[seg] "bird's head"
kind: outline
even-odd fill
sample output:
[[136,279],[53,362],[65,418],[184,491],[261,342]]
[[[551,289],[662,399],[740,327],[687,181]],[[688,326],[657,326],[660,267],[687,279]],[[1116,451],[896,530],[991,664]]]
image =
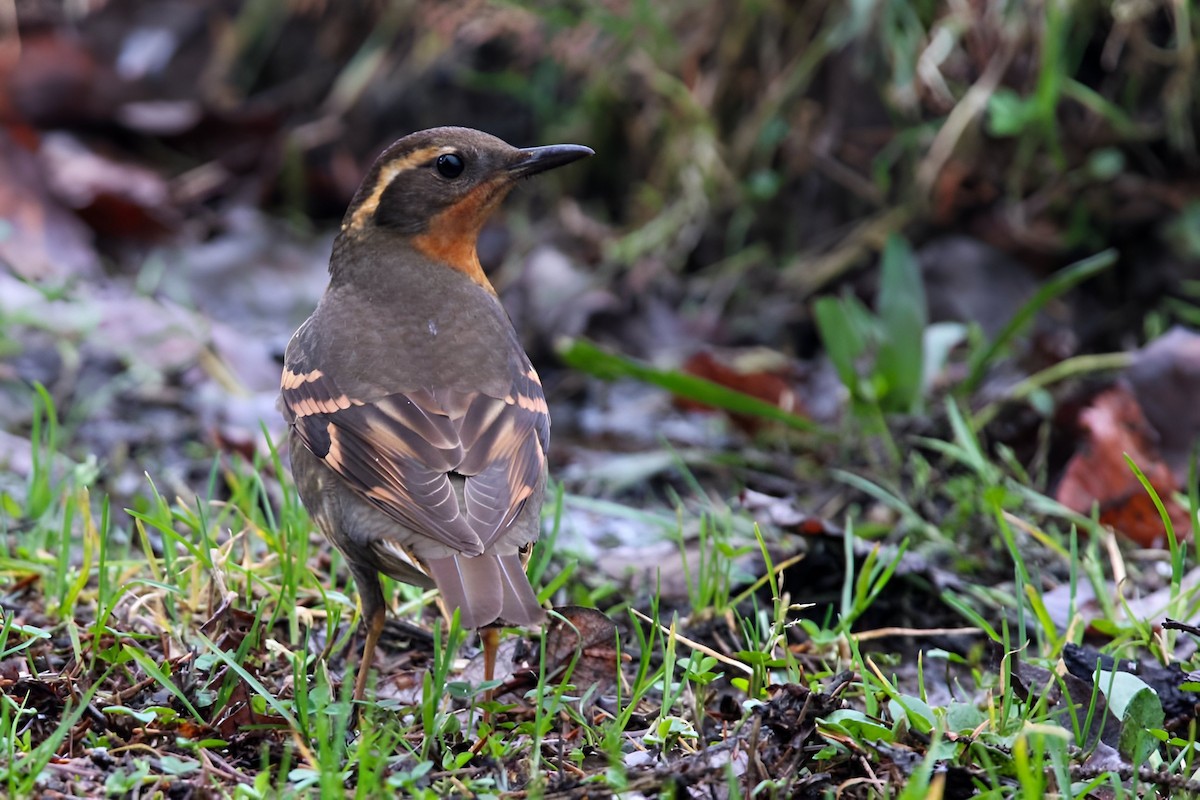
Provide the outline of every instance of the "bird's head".
[[489,134],[468,128],[444,127],[418,131],[395,142],[379,156],[361,184],[342,222],[342,235],[350,240],[381,230],[403,235],[422,255],[461,271],[491,290],[479,264],[475,245],[483,224],[519,179],[561,166],[594,153],[590,148],[579,145],[554,145],[519,149]]

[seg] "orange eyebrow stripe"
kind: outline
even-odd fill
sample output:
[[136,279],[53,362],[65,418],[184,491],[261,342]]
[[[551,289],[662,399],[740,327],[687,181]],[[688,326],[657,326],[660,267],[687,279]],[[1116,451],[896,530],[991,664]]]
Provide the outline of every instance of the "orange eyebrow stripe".
[[391,161],[382,165],[372,190],[355,209],[350,219],[342,227],[343,231],[361,229],[376,210],[382,195],[388,186],[400,173],[427,162],[442,152],[453,150],[447,147],[435,146],[417,150],[398,160]]

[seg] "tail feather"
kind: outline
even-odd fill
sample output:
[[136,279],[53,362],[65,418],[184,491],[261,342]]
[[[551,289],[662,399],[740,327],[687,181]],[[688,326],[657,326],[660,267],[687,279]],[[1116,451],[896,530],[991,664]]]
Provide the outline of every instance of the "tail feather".
[[486,552],[482,555],[474,557],[459,555],[427,561],[428,571],[440,591],[447,610],[451,612],[457,607],[460,611],[460,622],[463,628],[478,628],[500,620],[518,625],[531,625],[541,623],[544,615],[516,554],[498,556],[493,552]]
[[504,620],[515,625],[529,626],[541,624],[545,618],[545,611],[540,605],[526,574],[519,555],[513,554],[496,557],[502,580],[503,606],[500,617]]
[[457,555],[428,561],[429,571],[442,595],[447,611],[452,612],[454,608],[460,609],[460,622],[463,628],[475,628],[489,624],[498,617],[503,606],[503,592],[496,558],[485,555],[474,557]]

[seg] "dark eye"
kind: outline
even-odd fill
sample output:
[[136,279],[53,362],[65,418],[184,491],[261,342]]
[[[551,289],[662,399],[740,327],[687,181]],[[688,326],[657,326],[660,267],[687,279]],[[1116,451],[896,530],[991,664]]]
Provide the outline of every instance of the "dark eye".
[[461,175],[465,168],[465,163],[461,156],[453,153],[447,153],[439,156],[436,160],[436,168],[440,175],[449,179],[453,179]]

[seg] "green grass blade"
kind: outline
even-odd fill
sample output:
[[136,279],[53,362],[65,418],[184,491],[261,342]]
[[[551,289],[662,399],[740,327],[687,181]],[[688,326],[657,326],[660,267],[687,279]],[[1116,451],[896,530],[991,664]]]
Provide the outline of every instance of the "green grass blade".
[[1003,348],[1032,321],[1036,314],[1051,300],[1063,294],[1078,284],[1113,266],[1119,256],[1115,249],[1110,248],[1070,265],[1052,276],[1014,316],[989,345],[977,351],[969,361],[968,375],[960,389],[968,394],[978,386],[986,370]]
[[178,699],[181,703],[198,722],[204,725],[205,721],[186,696],[175,684],[165,672],[146,654],[139,649],[129,645],[124,645],[123,649],[146,673]]

